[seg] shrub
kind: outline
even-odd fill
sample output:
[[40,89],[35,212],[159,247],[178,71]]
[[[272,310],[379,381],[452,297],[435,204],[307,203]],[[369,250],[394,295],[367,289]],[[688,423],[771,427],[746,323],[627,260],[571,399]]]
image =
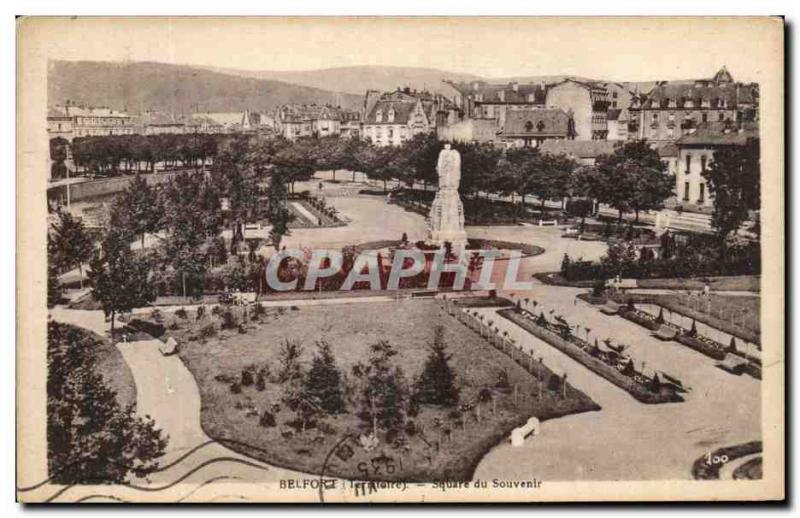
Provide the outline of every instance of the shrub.
[[692,337],[696,337],[698,333],[696,325],[696,320],[694,320],[693,319],[691,329],[687,332],[688,336]]
[[153,309],[150,314],[150,319],[154,321],[159,323],[163,321],[163,316],[160,310],[158,309]]
[[405,428],[405,432],[409,437],[413,437],[417,432],[417,428],[415,422],[412,420],[408,420],[406,423]]
[[148,334],[155,338],[161,337],[165,333],[165,328],[163,324],[140,319],[133,319],[128,322],[128,327],[135,331],[140,331]]
[[231,329],[236,327],[236,320],[231,310],[227,308],[222,315],[222,320],[221,329]]
[[199,334],[200,338],[208,338],[212,337],[216,335],[216,329],[214,325],[210,323],[204,326],[200,329]]
[[230,385],[230,389],[231,393],[235,394],[239,394],[242,392],[242,388],[240,384],[241,383],[235,382]]
[[262,303],[258,302],[259,303],[256,303],[253,309],[254,309],[254,315],[257,317],[263,316],[266,312],[266,308],[265,307]]
[[175,315],[179,318],[183,319],[187,319],[189,317],[185,308],[182,307],[175,311]]
[[263,373],[264,372],[259,371],[256,377],[255,386],[256,390],[260,391],[264,391],[266,387],[265,382],[265,377]]
[[276,420],[274,414],[268,411],[269,410],[264,410],[259,420],[260,426],[270,428],[276,426]]
[[245,387],[253,385],[254,381],[253,375],[252,371],[248,368],[247,368],[242,371],[241,376],[241,385]]
[[593,284],[592,291],[592,295],[595,297],[600,297],[604,294],[605,290],[605,282],[602,280],[598,280]]
[[204,305],[200,305],[197,309],[196,314],[196,319],[198,320],[202,319],[205,315],[206,311],[206,307]]
[[239,324],[238,328],[238,332],[241,334],[246,334],[247,332],[246,328],[245,328],[244,324]]
[[563,381],[558,375],[552,374],[549,379],[547,386],[548,390],[553,391],[557,391],[561,389]]
[[222,314],[222,310],[221,306],[213,306],[211,310],[211,314],[215,316]]

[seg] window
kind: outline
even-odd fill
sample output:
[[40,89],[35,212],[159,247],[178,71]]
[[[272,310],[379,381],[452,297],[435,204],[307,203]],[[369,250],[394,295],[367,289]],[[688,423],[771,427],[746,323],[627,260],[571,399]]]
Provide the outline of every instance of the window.
[[724,112],[720,111],[718,114],[718,121],[720,121],[720,122],[724,120]]
[[685,163],[686,167],[685,170],[686,174],[690,174],[691,170],[691,158],[692,158],[690,154],[687,154],[685,158]]
[[394,122],[395,115],[395,111],[392,109],[390,109],[389,113],[388,111],[388,116],[387,118],[388,122]]
[[705,112],[703,112],[702,115],[702,122],[707,122],[708,120],[708,114]]
[[655,121],[657,121],[659,117],[658,116],[658,112],[653,112],[652,116],[652,120]]
[[383,111],[379,110],[377,112],[376,110],[375,118],[376,122],[382,122],[382,112]]
[[701,171],[706,171],[707,162],[707,158],[704,154],[702,157],[701,155]]
[[689,200],[690,190],[690,183],[685,181],[684,186],[684,193],[683,198],[684,202]]
[[698,202],[703,203],[705,200],[705,183],[700,183],[699,188],[699,193]]

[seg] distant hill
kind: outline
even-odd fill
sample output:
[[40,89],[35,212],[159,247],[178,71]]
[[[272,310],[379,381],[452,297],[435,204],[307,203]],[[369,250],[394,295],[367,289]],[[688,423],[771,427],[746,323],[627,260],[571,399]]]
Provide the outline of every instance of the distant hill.
[[381,91],[390,91],[406,86],[419,90],[426,89],[430,91],[447,95],[452,93],[447,85],[441,82],[445,79],[456,81],[470,81],[483,79],[475,75],[449,72],[437,69],[429,68],[386,66],[353,66],[304,71],[255,71],[220,68],[210,68],[214,70],[244,77],[275,80],[317,88],[324,88],[363,96],[367,89],[375,89]]
[[[408,86],[415,89],[424,89],[450,96],[454,93],[442,80],[450,80],[456,82],[467,82],[478,80],[496,84],[515,82],[524,83],[552,83],[559,82],[568,77],[580,80],[592,80],[584,77],[565,75],[520,76],[501,78],[493,78],[463,73],[455,73],[433,68],[382,66],[354,66],[304,71],[256,71],[226,68],[208,68],[211,70],[242,77],[275,80],[311,87],[329,89],[363,96],[367,89],[375,89],[381,91],[390,91],[400,87]],[[640,82],[639,87],[640,92],[648,92],[655,82]],[[633,89],[636,83],[627,82],[628,86]]]
[[48,104],[64,104],[67,100],[94,106],[102,106],[134,112],[149,110],[162,110],[176,113],[241,111],[248,109],[255,111],[267,111],[283,103],[333,104],[348,108],[359,108],[363,102],[363,93],[356,95],[272,80],[222,73],[195,67],[147,62],[120,63],[122,62],[51,61],[49,65],[48,84]]

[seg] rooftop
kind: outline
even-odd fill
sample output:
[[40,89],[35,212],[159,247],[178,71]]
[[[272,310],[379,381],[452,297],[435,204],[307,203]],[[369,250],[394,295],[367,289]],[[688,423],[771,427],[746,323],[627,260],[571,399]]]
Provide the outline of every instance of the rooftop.
[[569,116],[561,108],[557,109],[538,109],[516,110],[506,110],[505,124],[499,133],[506,136],[567,136],[569,128]]

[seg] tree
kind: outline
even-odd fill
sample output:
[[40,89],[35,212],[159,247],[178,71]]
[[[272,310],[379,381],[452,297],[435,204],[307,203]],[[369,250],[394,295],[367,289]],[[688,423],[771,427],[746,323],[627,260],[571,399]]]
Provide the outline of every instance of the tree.
[[529,183],[531,192],[539,199],[542,215],[544,214],[545,204],[547,200],[563,199],[569,195],[572,175],[577,165],[575,161],[564,155],[537,154],[532,160]]
[[599,156],[593,169],[582,173],[588,195],[618,210],[620,222],[625,211],[634,211],[638,222],[639,212],[643,210],[653,210],[663,207],[663,201],[673,194],[674,178],[666,173],[666,165],[661,161],[657,151],[650,147],[646,140],[634,140],[617,145],[612,154]]
[[98,370],[95,357],[101,344],[97,337],[70,325],[50,322],[48,326],[47,426],[48,470],[53,483],[66,485],[73,484],[124,483],[130,474],[142,477],[158,468],[157,459],[163,456],[168,440],[151,420],[138,417],[133,406],[121,407],[113,390],[109,388],[104,377]]
[[52,247],[53,253],[51,257],[56,260],[58,268],[67,269],[77,267],[79,271],[81,289],[83,285],[83,264],[87,262],[92,258],[94,250],[94,244],[81,219],[73,217],[69,212],[60,209],[57,214],[58,218],[51,227]]
[[421,404],[428,404],[446,407],[451,407],[457,404],[459,400],[459,390],[455,384],[455,374],[449,364],[452,355],[447,354],[444,338],[444,327],[436,326],[434,333],[434,340],[430,346],[430,352],[422,372],[415,385],[415,398]]
[[125,312],[152,302],[155,298],[155,293],[148,279],[149,273],[149,266],[145,259],[135,256],[130,247],[129,235],[112,228],[107,234],[103,241],[100,253],[96,254],[90,265],[89,278],[92,288],[93,297],[100,303],[105,315],[111,317],[111,330],[113,336],[116,313]]
[[285,179],[282,173],[275,171],[272,175],[269,188],[268,197],[268,219],[271,225],[271,229],[269,234],[270,240],[276,251],[278,251],[283,237],[290,234],[288,226],[289,222],[293,219],[292,214],[286,205],[288,196],[286,189]]
[[118,194],[111,209],[111,225],[122,225],[133,234],[140,237],[142,250],[145,245],[144,241],[146,233],[155,233],[163,226],[164,210],[157,192],[151,187],[147,183],[141,175],[136,174],[135,178],[129,183],[125,190]]
[[299,342],[286,339],[282,345],[279,355],[280,370],[278,374],[279,383],[292,382],[302,378],[302,368],[300,362],[300,358],[303,352],[303,348]]
[[317,342],[318,352],[313,356],[311,367],[305,376],[303,388],[301,392],[303,398],[309,401],[329,414],[337,414],[344,411],[344,406],[341,371],[336,364],[329,342],[322,340]]
[[707,169],[702,174],[708,183],[709,190],[713,197],[714,208],[711,222],[717,233],[721,249],[724,251],[727,238],[736,233],[749,216],[749,212],[760,209],[760,149],[759,138],[749,138],[744,146],[730,146],[717,150]]
[[362,391],[361,408],[358,415],[364,426],[370,429],[373,435],[377,438],[380,431],[399,430],[404,423],[408,391],[403,373],[399,366],[394,366],[392,358],[398,353],[387,341],[383,340],[370,346],[370,357],[367,365],[357,364],[353,367],[353,374],[362,381]]

